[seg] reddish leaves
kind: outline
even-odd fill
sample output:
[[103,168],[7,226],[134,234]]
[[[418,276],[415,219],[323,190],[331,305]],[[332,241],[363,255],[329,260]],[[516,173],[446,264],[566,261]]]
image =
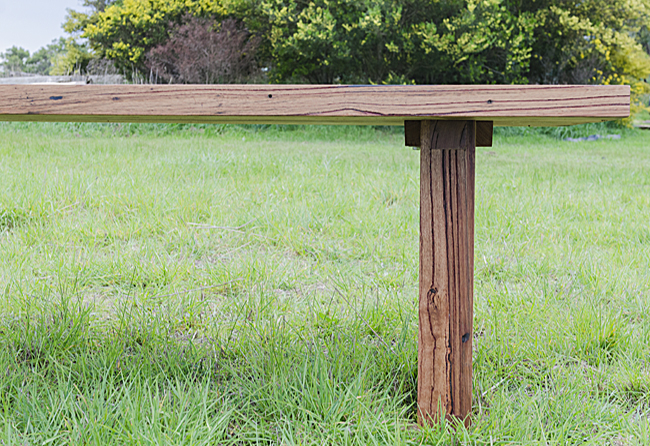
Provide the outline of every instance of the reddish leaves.
[[147,56],[147,65],[151,71],[152,78],[158,82],[190,84],[240,83],[258,72],[254,56],[260,41],[258,37],[253,36],[233,19],[224,20],[220,25],[216,21],[194,17],[187,17],[183,24],[173,26],[171,30],[171,38],[164,44],[151,49]]

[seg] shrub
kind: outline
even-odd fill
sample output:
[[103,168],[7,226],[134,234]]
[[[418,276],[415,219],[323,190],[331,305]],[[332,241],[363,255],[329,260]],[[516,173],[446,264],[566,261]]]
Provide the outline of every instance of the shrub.
[[171,37],[165,44],[159,45],[150,50],[147,55],[147,66],[159,81],[171,83],[203,84],[242,82],[256,73],[255,53],[259,44],[259,38],[254,37],[233,19],[228,19],[219,24],[215,21],[196,17],[187,17],[182,25],[173,25],[170,33]]
[[146,54],[151,49],[166,42],[169,38],[170,23],[179,25],[186,14],[215,17],[219,12],[211,8],[212,2],[204,0],[123,0],[111,3],[102,11],[95,11],[91,15],[70,10],[64,29],[70,33],[79,33],[89,41],[96,57],[113,60],[119,71],[131,77],[137,72],[145,69]]

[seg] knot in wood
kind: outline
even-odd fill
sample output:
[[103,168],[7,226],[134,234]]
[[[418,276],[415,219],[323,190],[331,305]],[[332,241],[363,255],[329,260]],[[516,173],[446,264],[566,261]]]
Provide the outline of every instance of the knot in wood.
[[437,308],[436,302],[435,298],[439,290],[435,287],[431,287],[427,293],[427,299],[430,305],[431,304]]

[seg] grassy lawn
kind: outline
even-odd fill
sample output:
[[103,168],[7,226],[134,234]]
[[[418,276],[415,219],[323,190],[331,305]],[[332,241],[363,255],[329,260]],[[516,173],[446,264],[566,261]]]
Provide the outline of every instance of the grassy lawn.
[[496,135],[494,147],[477,149],[477,171],[473,425],[468,429],[446,425],[415,429],[416,412],[419,152],[403,146],[403,135],[382,129],[322,127],[284,130],[279,128],[0,124],[0,444],[170,444],[306,444],[649,445],[650,437],[650,133],[625,131],[621,140],[571,143],[549,136],[504,131]]

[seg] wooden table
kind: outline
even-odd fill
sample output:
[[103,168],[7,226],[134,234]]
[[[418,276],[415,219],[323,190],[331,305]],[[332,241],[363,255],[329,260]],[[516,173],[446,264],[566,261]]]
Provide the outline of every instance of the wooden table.
[[203,123],[404,125],[406,145],[420,147],[420,264],[419,287],[418,400],[420,424],[435,422],[442,416],[459,418],[468,425],[472,402],[472,372],[475,146],[492,146],[492,126],[560,126],[617,119],[630,116],[630,90],[628,86],[518,86],[512,85],[462,86],[230,85],[183,86],[177,85],[121,85],[99,86],[29,85],[2,85],[0,89],[0,120],[9,121]]

